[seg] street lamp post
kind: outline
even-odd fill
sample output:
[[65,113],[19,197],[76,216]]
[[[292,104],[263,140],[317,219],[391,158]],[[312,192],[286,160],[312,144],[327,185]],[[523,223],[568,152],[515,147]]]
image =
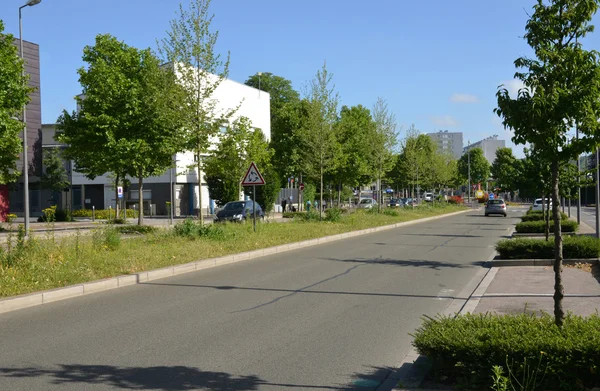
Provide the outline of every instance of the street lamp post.
[[470,164],[470,141],[468,141],[467,153],[468,155],[468,201],[470,204],[471,200],[471,183]]
[[[24,225],[25,235],[27,238],[29,231],[29,218],[30,214],[29,207],[29,191],[28,160],[28,155],[27,148],[28,150],[27,133],[26,108],[26,104],[24,104],[22,113],[23,129],[23,158],[24,192]],[[19,32],[20,52],[20,56],[23,63],[22,74],[23,78],[25,75],[25,67],[22,32],[22,9],[26,7],[33,6],[39,4],[42,0],[31,0],[19,8]]]

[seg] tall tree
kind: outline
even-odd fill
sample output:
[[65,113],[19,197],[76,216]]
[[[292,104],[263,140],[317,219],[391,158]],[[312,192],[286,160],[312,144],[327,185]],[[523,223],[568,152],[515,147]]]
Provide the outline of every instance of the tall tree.
[[398,132],[396,130],[397,125],[395,115],[389,111],[387,102],[383,98],[379,97],[376,102],[373,108],[373,120],[375,125],[370,142],[372,149],[371,155],[373,160],[373,167],[375,172],[378,185],[377,193],[378,195],[378,208],[381,209],[382,199],[381,183],[383,175],[390,167],[393,162],[392,158],[393,150],[397,143]]
[[68,145],[64,152],[67,159],[74,160],[77,170],[92,178],[111,172],[124,179],[125,175],[138,178],[139,204],[138,224],[143,225],[143,178],[163,174],[172,164],[172,156],[182,148],[183,126],[180,114],[183,98],[183,91],[170,67],[161,67],[160,62],[149,49],[142,50],[129,46],[109,35],[97,35],[95,46],[85,46],[83,59],[89,66],[78,70],[84,98],[80,100],[81,110],[70,114],[64,111],[58,121],[57,128],[62,131],[58,139]]
[[469,151],[464,153],[458,161],[458,170],[460,175],[463,179],[463,183],[467,183],[469,176],[469,166],[470,168],[470,172],[471,184],[477,184],[484,183],[490,178],[490,165],[485,157],[482,148],[474,148]]
[[229,53],[224,61],[215,49],[219,33],[211,30],[211,26],[214,16],[208,11],[212,0],[190,0],[187,10],[180,4],[179,12],[176,18],[170,22],[170,30],[165,38],[158,42],[160,52],[166,61],[173,63],[177,74],[185,89],[186,102],[183,106],[186,123],[186,149],[194,153],[196,161],[195,167],[198,173],[199,203],[199,217],[203,224],[202,203],[203,160],[220,128],[228,122],[238,109],[218,110],[218,100],[212,96],[219,86],[228,76],[230,58]]
[[300,172],[300,168],[297,163],[298,151],[299,147],[296,134],[302,123],[298,117],[300,113],[300,99],[299,94],[292,86],[291,81],[280,76],[265,71],[265,73],[257,74],[251,76],[246,80],[245,84],[269,93],[270,97],[271,131],[270,145],[274,149],[273,164],[275,171],[280,175],[280,179],[284,180],[291,176],[297,176]]
[[43,162],[44,170],[41,179],[41,188],[49,190],[53,192],[61,192],[68,188],[70,184],[65,165],[65,161],[62,156],[61,150],[57,148],[49,148],[43,150]]
[[[310,83],[306,94],[306,98],[309,104],[305,126],[302,130],[302,135],[301,139],[303,156],[308,172],[320,181],[320,200],[319,205],[323,205],[323,188],[324,176],[333,172],[337,167],[340,154],[340,146],[335,125],[338,114],[337,110],[339,99],[339,95],[335,90],[332,80],[333,75],[329,72],[325,63]],[[322,220],[322,207],[319,214]]]
[[496,152],[496,157],[491,167],[491,177],[496,181],[497,185],[502,191],[509,192],[514,191],[517,178],[517,161],[510,148],[499,148]]
[[19,154],[22,150],[21,141],[19,134],[24,128],[23,122],[18,119],[21,115],[24,105],[29,102],[29,95],[32,89],[27,86],[28,77],[22,75],[24,64],[18,54],[17,47],[13,44],[14,40],[13,36],[9,34],[3,35],[4,23],[0,19],[0,185],[15,181],[19,175],[16,162]]
[[[554,312],[556,324],[562,326],[565,314],[562,305],[564,290],[562,282],[563,247],[559,210],[560,204],[559,176],[561,166],[577,156],[581,152],[595,149],[600,141],[600,135],[598,119],[600,115],[600,75],[597,52],[584,50],[579,41],[594,29],[590,23],[599,6],[598,0],[556,0],[548,1],[538,0],[533,13],[527,23],[524,38],[535,54],[535,58],[521,57],[514,62],[519,71],[514,76],[525,84],[514,100],[502,85],[497,92],[498,108],[494,111],[502,118],[504,126],[514,131],[513,141],[518,144],[531,144],[538,155],[549,164],[552,174],[552,195],[554,226],[555,261]],[[568,142],[567,133],[577,124],[582,138]]]

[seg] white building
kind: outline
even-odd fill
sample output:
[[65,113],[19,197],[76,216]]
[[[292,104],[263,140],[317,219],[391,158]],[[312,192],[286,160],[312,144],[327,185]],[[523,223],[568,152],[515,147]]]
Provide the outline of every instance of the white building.
[[490,164],[494,164],[493,163],[496,157],[496,151],[500,148],[505,148],[506,146],[505,140],[499,140],[497,134],[492,136],[484,139],[469,145],[463,148],[463,154],[470,150],[475,148],[479,148],[483,150],[484,157],[487,159]]
[[[175,215],[194,215],[198,213],[198,204],[199,196],[197,168],[189,168],[194,164],[195,158],[193,152],[183,152],[176,155],[176,168],[168,171],[161,175],[144,179],[144,208],[146,213],[152,212],[161,215],[167,214],[167,203],[170,199],[170,184],[174,185]],[[269,141],[271,135],[270,112],[270,94],[232,80],[224,79],[214,92],[212,98],[216,104],[216,112],[225,112],[240,106],[231,121],[243,116],[250,119],[254,127],[260,129]],[[92,180],[87,178],[83,174],[73,171],[73,185],[74,209],[84,208],[89,209],[93,207],[100,209],[116,206],[115,190],[108,175],[103,175]],[[130,178],[131,186],[125,190],[124,198],[127,203],[128,207],[133,207],[139,200],[137,178]],[[207,184],[202,180],[202,212],[206,214],[214,203],[210,200]],[[218,137],[213,141],[218,143]]]

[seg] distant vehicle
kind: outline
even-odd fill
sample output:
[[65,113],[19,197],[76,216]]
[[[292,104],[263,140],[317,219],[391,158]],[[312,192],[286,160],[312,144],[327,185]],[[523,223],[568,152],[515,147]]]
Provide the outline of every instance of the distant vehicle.
[[542,198],[540,198],[535,200],[532,206],[532,210],[535,211],[543,211],[543,207],[548,208],[548,203],[550,203],[549,208],[552,209],[552,201],[548,199],[544,199],[544,203],[542,205]]
[[376,201],[374,199],[370,198],[371,199],[367,198],[360,200],[360,201],[357,206],[361,209],[370,209],[377,206],[378,205]]
[[393,208],[400,207],[404,206],[404,202],[400,199],[392,198],[390,201],[389,206]]
[[429,192],[425,192],[423,197],[426,202],[432,202],[434,197],[433,193]]
[[227,222],[225,221],[241,222],[253,218],[253,205],[256,204],[256,217],[260,219],[264,219],[264,212],[258,203],[254,203],[251,199],[246,201],[235,201],[225,204],[224,208],[217,213],[214,222]]
[[493,214],[497,214],[502,215],[507,218],[507,208],[506,204],[503,199],[494,199],[492,200],[488,200],[485,207],[485,215],[486,217]]
[[403,206],[407,207],[411,207],[418,204],[417,203],[413,198],[402,198],[401,200],[403,204]]

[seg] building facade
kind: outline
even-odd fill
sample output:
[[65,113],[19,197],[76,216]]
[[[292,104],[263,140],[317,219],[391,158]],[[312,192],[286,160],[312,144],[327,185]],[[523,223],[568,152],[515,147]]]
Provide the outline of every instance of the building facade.
[[[197,215],[199,208],[206,214],[211,212],[214,207],[214,203],[210,198],[207,185],[203,176],[201,190],[198,186],[198,172],[195,166],[197,158],[192,152],[182,152],[175,156],[175,167],[169,170],[162,175],[144,179],[144,190],[143,194],[145,214],[167,215],[168,211],[167,203],[170,202],[170,189],[173,189],[175,216]],[[231,121],[243,116],[250,119],[255,129],[260,129],[269,141],[271,134],[270,111],[270,94],[232,80],[224,79],[213,94],[212,98],[216,104],[215,111],[220,112],[225,112],[238,107]],[[113,181],[109,174],[91,179],[76,171],[76,166],[72,174],[72,185],[73,209],[104,209],[116,206],[116,193]],[[132,185],[124,189],[124,195],[125,205],[129,208],[137,207],[139,200],[137,178],[128,178]],[[202,205],[199,205],[199,194],[202,190]],[[213,149],[218,140],[217,136],[213,141]]]
[[487,159],[490,164],[492,164],[496,157],[496,151],[500,148],[505,148],[506,146],[505,140],[499,140],[497,134],[492,136],[484,139],[469,145],[463,149],[463,154],[470,150],[475,148],[479,148],[483,150],[484,157]]
[[455,159],[459,159],[462,154],[463,150],[463,132],[450,132],[447,130],[444,131],[440,131],[436,133],[428,133],[427,136],[429,136],[438,147],[438,150],[451,154]]

